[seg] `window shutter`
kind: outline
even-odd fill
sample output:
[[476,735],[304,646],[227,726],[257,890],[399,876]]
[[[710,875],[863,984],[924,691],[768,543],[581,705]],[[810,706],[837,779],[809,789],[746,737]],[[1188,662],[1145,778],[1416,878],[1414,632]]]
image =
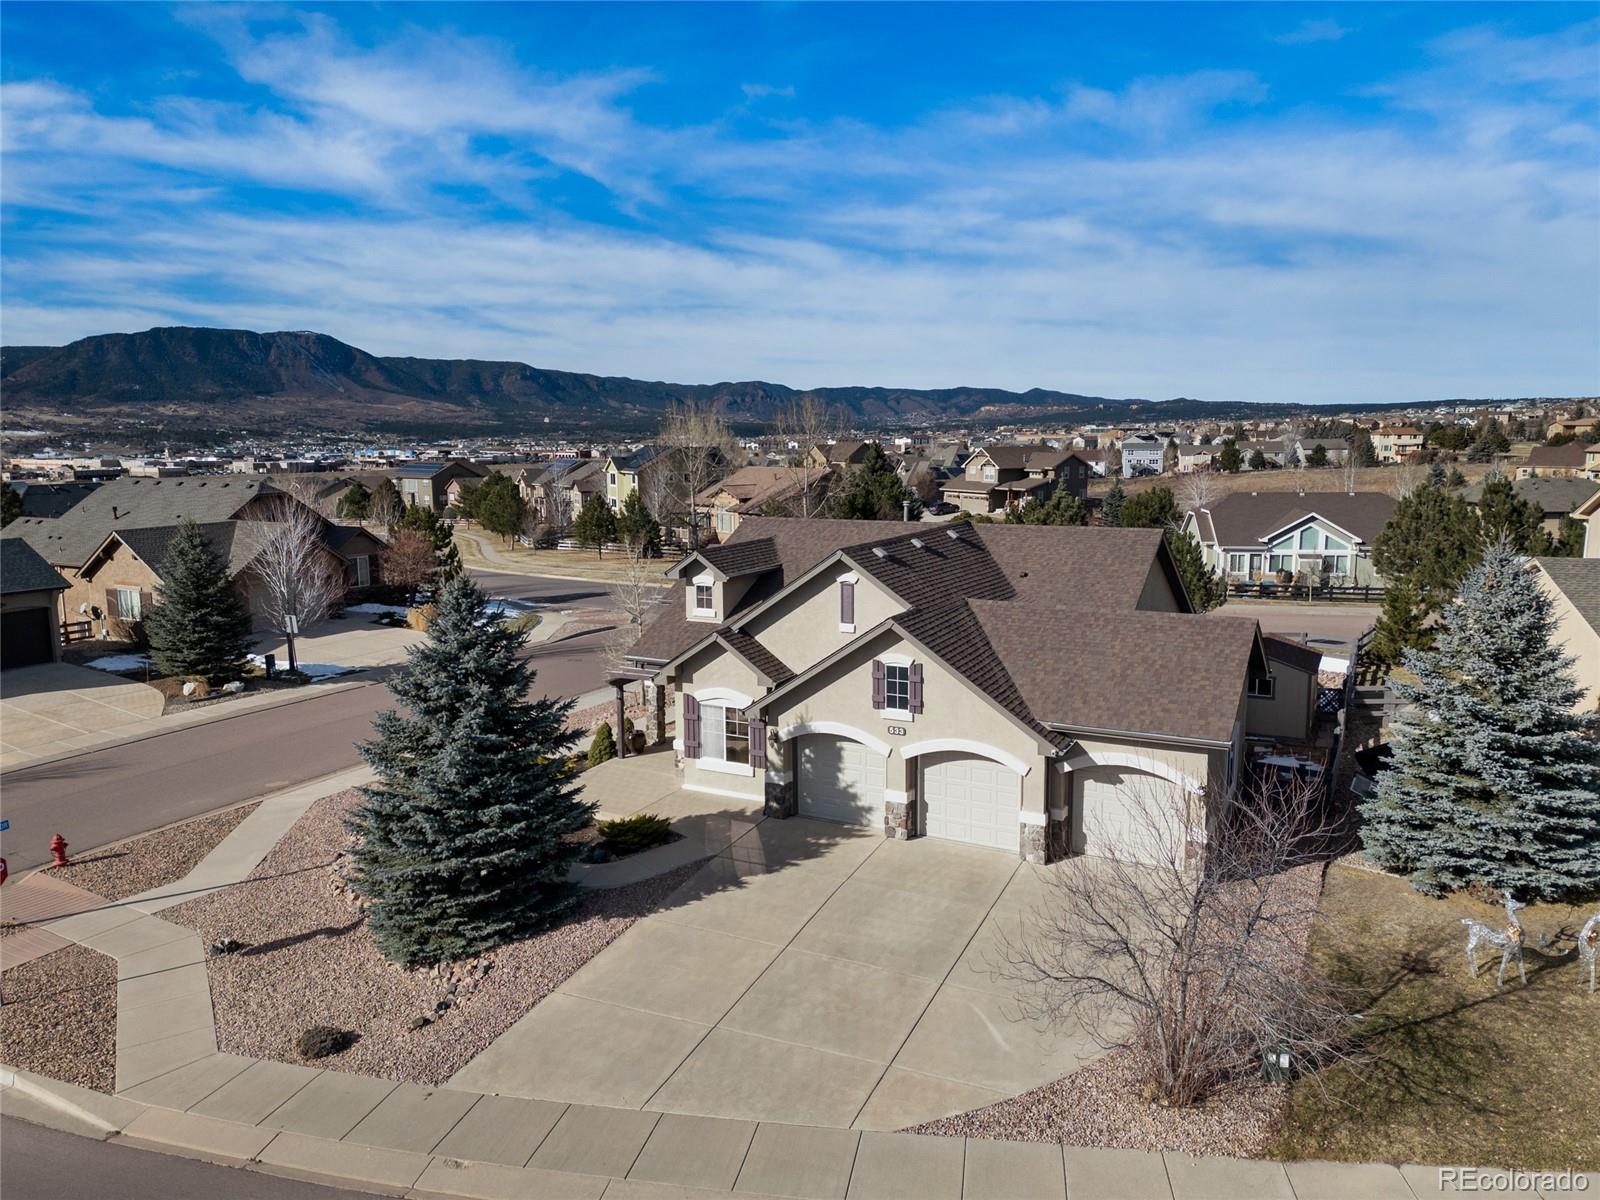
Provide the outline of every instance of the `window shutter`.
[[153,592],[141,590],[139,593],[139,619],[142,620],[149,618],[153,605]]
[[914,662],[909,666],[909,711],[913,714],[920,714],[923,710],[923,671],[922,664]]
[[749,722],[750,754],[751,766],[755,769],[766,769],[767,763],[767,751],[764,721],[757,717],[752,717]]
[[885,706],[885,667],[881,661],[874,660],[872,664],[872,706],[874,710],[882,710]]
[[844,624],[853,624],[855,619],[854,604],[854,583],[845,580],[841,583],[840,602],[840,622]]
[[701,726],[699,701],[694,697],[685,693],[682,697],[683,717],[683,756],[688,759],[697,759],[700,754]]

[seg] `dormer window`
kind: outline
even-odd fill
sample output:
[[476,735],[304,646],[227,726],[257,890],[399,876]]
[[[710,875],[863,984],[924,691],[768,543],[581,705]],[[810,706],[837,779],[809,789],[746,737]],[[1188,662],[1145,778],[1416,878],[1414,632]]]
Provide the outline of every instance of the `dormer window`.
[[714,613],[714,596],[712,584],[706,583],[695,583],[694,588],[696,613],[709,614]]

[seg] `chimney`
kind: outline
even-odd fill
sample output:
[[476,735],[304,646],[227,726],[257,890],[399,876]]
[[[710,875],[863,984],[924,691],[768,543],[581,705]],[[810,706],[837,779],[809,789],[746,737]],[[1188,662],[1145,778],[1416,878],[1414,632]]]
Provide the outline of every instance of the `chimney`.
[[114,521],[119,518],[119,510],[117,505],[111,505],[111,515]]

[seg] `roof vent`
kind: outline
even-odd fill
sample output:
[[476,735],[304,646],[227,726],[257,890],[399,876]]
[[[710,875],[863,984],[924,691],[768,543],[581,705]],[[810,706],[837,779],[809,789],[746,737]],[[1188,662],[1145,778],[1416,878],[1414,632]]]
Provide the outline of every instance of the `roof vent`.
[[954,540],[960,540],[960,533],[957,529],[951,528],[945,531],[947,536],[948,537]]
[[874,555],[881,559],[887,557],[887,553],[885,549],[881,547],[874,547],[873,550]]
[[914,538],[910,539],[910,544],[914,547],[920,549],[925,549],[925,543],[919,538]]

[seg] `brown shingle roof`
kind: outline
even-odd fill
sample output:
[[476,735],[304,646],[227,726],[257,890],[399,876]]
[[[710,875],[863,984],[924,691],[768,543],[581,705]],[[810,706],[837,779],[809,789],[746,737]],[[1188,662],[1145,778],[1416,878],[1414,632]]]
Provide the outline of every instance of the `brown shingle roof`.
[[1111,612],[975,600],[970,606],[991,646],[1035,719],[1079,730],[1140,733],[1213,742],[1229,741],[1258,633],[1255,620],[1152,612]]
[[1584,466],[1589,446],[1575,441],[1556,446],[1541,445],[1532,447],[1526,460],[1522,465],[1529,468],[1580,469]]
[[1263,633],[1262,638],[1263,646],[1268,657],[1274,661],[1282,662],[1294,668],[1313,673],[1319,669],[1321,663],[1322,655],[1320,651],[1304,643],[1283,637],[1277,634]]
[[1310,514],[1315,513],[1371,544],[1395,511],[1396,499],[1384,493],[1364,492],[1353,493],[1339,492],[1304,493],[1272,492],[1246,493],[1231,493],[1208,506],[1209,521],[1201,520],[1202,534],[1211,533],[1210,540],[1221,546],[1255,546],[1266,536]]
[[730,629],[722,632],[720,636],[737,653],[763,674],[775,685],[781,684],[794,676],[794,672],[769,648],[748,633]]

